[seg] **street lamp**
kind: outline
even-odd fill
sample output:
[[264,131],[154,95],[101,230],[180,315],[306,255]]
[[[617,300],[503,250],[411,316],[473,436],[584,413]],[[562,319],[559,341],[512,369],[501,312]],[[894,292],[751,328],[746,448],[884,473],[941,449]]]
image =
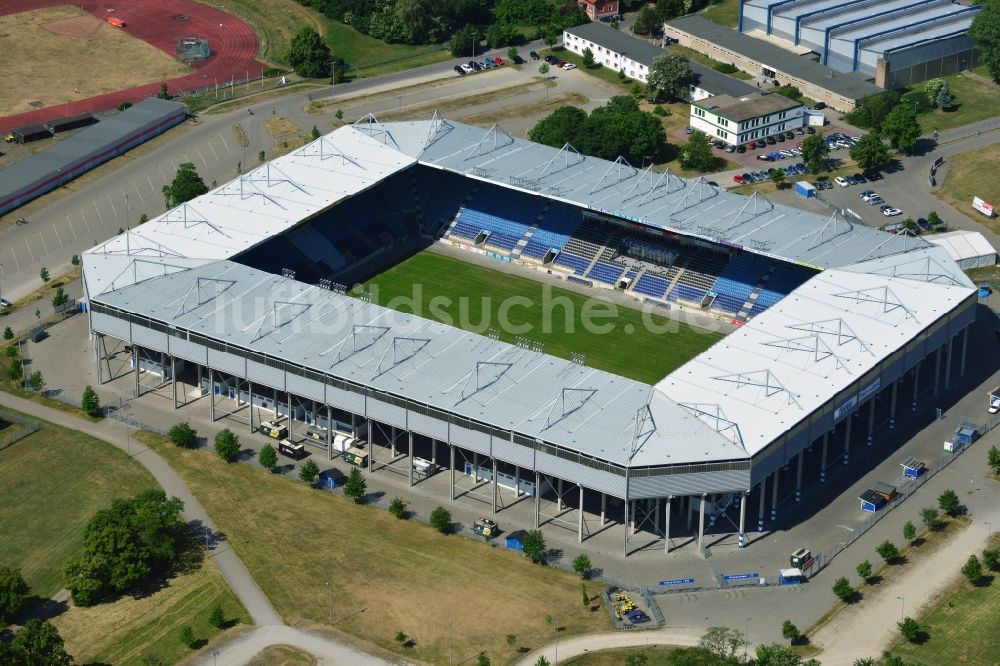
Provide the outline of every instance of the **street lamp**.
[[897,596],[897,599],[901,601],[901,612],[900,618],[901,623],[904,619],[905,615],[905,600],[904,596]]
[[[992,533],[991,525],[991,521],[984,521],[988,528],[988,532],[987,543],[988,547],[991,539]],[[2,265],[0,265],[0,268],[2,268]]]
[[555,647],[554,662],[554,666],[558,666],[559,661],[558,658],[558,642],[559,634],[558,621],[553,618],[553,626],[555,634]]
[[749,641],[749,634],[751,618],[749,616],[746,621],[746,630],[744,644],[744,662],[747,658],[747,654]]
[[217,662],[217,657],[219,656],[220,652],[217,650],[212,650],[211,654],[213,657],[213,664],[214,666]]
[[325,582],[328,589],[328,622],[331,626],[333,623],[332,608],[333,602],[333,598],[332,579],[329,579]]

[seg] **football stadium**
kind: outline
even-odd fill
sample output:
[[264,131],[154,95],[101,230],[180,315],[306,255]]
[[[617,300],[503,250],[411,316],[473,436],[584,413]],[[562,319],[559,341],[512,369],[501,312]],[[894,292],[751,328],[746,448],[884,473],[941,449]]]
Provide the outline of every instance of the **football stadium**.
[[[257,430],[260,418],[281,419],[291,445],[302,444],[329,460],[340,456],[372,473],[391,469],[420,484],[432,473],[448,473],[451,501],[456,501],[456,478],[469,482],[496,513],[498,492],[533,498],[535,527],[544,522],[541,505],[555,501],[561,523],[575,526],[582,543],[594,521],[621,529],[625,556],[638,542],[671,544],[667,536],[684,533],[701,549],[707,524],[725,515],[742,546],[778,512],[779,490],[824,482],[829,466],[849,463],[852,447],[878,446],[902,416],[965,372],[968,329],[975,316],[976,288],[944,250],[917,237],[891,233],[721,190],[708,181],[581,155],[569,144],[559,149],[512,137],[496,124],[488,131],[435,116],[426,121],[381,123],[373,115],[339,129],[87,251],[82,260],[99,381],[114,380],[109,352],[129,345],[135,395],[158,391],[178,407],[203,403],[212,420],[237,420]],[[588,306],[611,299],[635,304],[598,326],[587,323]],[[714,335],[676,320],[679,312],[716,326]],[[544,299],[562,300],[547,322]]]

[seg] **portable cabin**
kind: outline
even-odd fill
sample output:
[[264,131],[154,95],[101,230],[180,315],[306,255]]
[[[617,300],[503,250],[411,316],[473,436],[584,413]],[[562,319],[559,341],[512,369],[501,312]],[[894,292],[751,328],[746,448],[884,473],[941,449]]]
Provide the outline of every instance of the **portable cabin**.
[[299,460],[307,455],[303,444],[296,444],[286,439],[282,439],[279,443],[278,448],[278,452],[283,455],[291,458],[295,460]]
[[871,489],[867,489],[859,497],[861,504],[861,509],[868,512],[875,513],[884,506],[885,502],[884,497]]
[[435,470],[435,465],[430,461],[417,457],[413,457],[412,467],[414,476],[419,479],[424,479],[434,474]]
[[877,482],[872,486],[872,490],[883,498],[884,502],[888,503],[896,497],[897,491],[895,486],[887,483]]
[[805,568],[806,564],[812,559],[811,551],[805,548],[799,548],[791,554],[790,559],[789,557],[791,567],[801,569]]
[[342,459],[346,462],[360,467],[367,464],[368,454],[366,451],[356,447],[350,447],[341,454]]
[[526,536],[526,532],[523,530],[516,530],[505,537],[505,548],[523,552],[523,542]]
[[282,424],[283,419],[275,419],[273,420],[266,420],[261,422],[258,427],[258,432],[274,439],[285,439],[288,435],[287,427]]
[[801,584],[804,579],[804,575],[801,569],[792,567],[787,569],[779,570],[778,575],[778,581],[779,585],[794,585]]
[[926,466],[924,462],[914,457],[909,457],[900,464],[903,468],[903,476],[906,478],[917,478],[926,472]]

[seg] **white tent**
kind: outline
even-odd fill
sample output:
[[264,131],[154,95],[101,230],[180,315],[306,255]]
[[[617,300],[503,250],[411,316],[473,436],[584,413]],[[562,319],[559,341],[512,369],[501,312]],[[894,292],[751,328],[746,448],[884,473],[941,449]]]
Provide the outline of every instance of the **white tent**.
[[926,237],[928,241],[945,249],[950,257],[964,270],[984,266],[989,266],[995,264],[997,259],[996,251],[979,231],[957,230],[950,232],[931,235]]

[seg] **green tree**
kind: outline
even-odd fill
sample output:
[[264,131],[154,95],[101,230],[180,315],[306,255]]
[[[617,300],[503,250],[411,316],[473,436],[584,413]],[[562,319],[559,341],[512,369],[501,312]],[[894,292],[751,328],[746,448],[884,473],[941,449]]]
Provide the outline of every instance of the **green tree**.
[[976,584],[982,577],[983,573],[981,564],[977,556],[973,553],[968,559],[961,568],[961,572],[971,583]]
[[228,428],[226,428],[215,435],[214,442],[214,448],[217,455],[222,459],[228,462],[232,460],[240,451],[239,437]]
[[903,526],[902,531],[904,538],[907,542],[911,542],[915,539],[916,535],[916,527],[911,521],[907,521]]
[[168,100],[170,97],[167,84],[164,81],[161,85],[157,94],[156,93],[156,98],[166,100]]
[[7,358],[12,359],[18,358],[19,354],[19,345],[10,345],[5,348],[4,354]]
[[338,120],[342,120],[343,118],[343,111],[340,109],[338,109],[335,114],[336,119]]
[[56,627],[49,622],[36,619],[29,619],[15,635],[9,646],[9,651],[13,658],[12,662],[16,666],[68,666],[73,664],[73,658],[66,652],[63,640]]
[[916,147],[916,143],[921,133],[921,129],[916,117],[913,107],[908,104],[899,104],[888,114],[883,122],[881,130],[883,136],[889,139],[891,146],[898,151],[909,153]]
[[195,642],[194,634],[191,626],[187,625],[181,628],[179,636],[180,642],[185,646],[193,649],[193,645]]
[[898,91],[886,91],[886,92],[867,95],[858,100],[854,110],[845,115],[845,119],[852,124],[866,129],[879,130],[883,121],[894,108],[900,103],[902,96]]
[[7,367],[6,373],[9,380],[13,382],[19,382],[23,377],[23,365],[19,362],[12,362]]
[[589,69],[594,67],[595,62],[593,52],[589,47],[584,49],[582,56],[582,62],[584,67]]
[[513,63],[515,58],[518,54],[517,47],[511,46],[507,51],[507,55],[509,60]]
[[758,645],[755,651],[755,655],[756,659],[751,662],[756,666],[801,666],[802,662],[802,658],[790,647],[774,643],[765,645]]
[[262,150],[258,152],[258,160],[263,163],[266,159],[266,151]]
[[162,490],[147,490],[132,498],[114,500],[109,508],[99,510],[88,523],[85,530],[83,554],[66,562],[63,568],[65,582],[77,606],[91,606],[112,593],[122,593],[134,589],[156,574],[166,571],[178,553],[178,547],[183,536],[180,518],[184,503],[175,497],[168,498]]
[[896,562],[900,556],[899,551],[895,544],[887,540],[876,546],[876,551],[883,559],[888,564],[892,564]]
[[637,34],[648,35],[656,31],[661,23],[654,8],[648,4],[642,6],[638,12],[633,27],[633,32]]
[[729,627],[717,626],[708,628],[699,641],[699,647],[715,657],[728,663],[736,661],[738,652],[745,649],[746,639],[742,633]]
[[917,621],[910,617],[907,617],[896,624],[901,634],[907,641],[914,643],[918,641],[921,633],[921,628]]
[[171,209],[208,192],[208,188],[198,173],[193,163],[186,162],[179,165],[172,183],[164,186],[162,190],[165,200],[165,206]]
[[353,468],[350,473],[347,480],[344,485],[343,491],[345,496],[351,499],[356,503],[360,503],[366,492],[366,482],[364,477],[358,468]]
[[803,141],[801,147],[801,156],[810,173],[814,174],[818,174],[826,167],[826,161],[829,151],[828,145],[823,139],[823,134],[816,134],[807,136]]
[[452,526],[452,517],[450,511],[438,505],[431,513],[429,519],[429,523],[431,527],[443,534],[447,534],[451,532]]
[[590,597],[587,590],[586,583],[581,583],[582,593],[582,601],[584,607],[588,607],[590,602]]
[[534,529],[527,532],[523,541],[523,554],[535,563],[543,563],[546,551],[546,546],[543,533],[540,530]]
[[29,374],[28,383],[29,387],[34,391],[38,392],[41,391],[45,384],[41,371],[34,371],[30,376]]
[[801,101],[803,97],[802,92],[797,87],[790,85],[782,85],[774,88],[771,92],[779,94],[795,101]]
[[938,97],[941,87],[945,85],[944,79],[940,78],[934,78],[927,80],[924,84],[924,90],[927,96],[927,101],[932,107],[936,107]]
[[29,588],[22,576],[20,570],[0,565],[0,625],[14,617],[21,609],[28,596]]
[[69,301],[69,296],[65,292],[62,286],[59,286],[55,294],[52,299],[52,304],[54,308],[58,308],[65,304]]
[[708,141],[708,137],[702,132],[696,130],[690,135],[687,143],[682,147],[679,158],[679,162],[681,167],[687,170],[706,172],[710,170],[714,164],[715,159]]
[[315,485],[319,475],[320,471],[318,464],[311,458],[302,465],[299,471],[299,477],[301,481],[311,486]]
[[857,566],[856,569],[857,572],[864,582],[868,582],[872,575],[872,566],[870,562],[866,559]]
[[934,211],[930,211],[927,216],[927,222],[932,226],[937,226],[943,223],[939,215]]
[[769,178],[775,185],[777,189],[782,189],[785,185],[787,177],[785,171],[782,169],[776,169],[770,174]]
[[552,666],[548,659],[544,656],[539,656],[534,665],[535,666]]
[[543,42],[551,49],[558,41],[558,36],[555,29],[551,26],[548,26],[544,29],[542,38]]
[[269,471],[272,471],[278,462],[276,450],[268,443],[261,448],[258,457],[258,461],[260,465]]
[[656,8],[657,18],[660,23],[676,18],[685,14],[686,10],[686,5],[685,0],[656,0]]
[[[79,255],[75,254],[71,256],[71,265],[75,266],[79,266],[80,262]],[[140,225],[142,221],[140,217]]]
[[296,73],[305,78],[319,78],[329,75],[331,68],[332,54],[328,46],[313,27],[303,27],[293,37],[286,53],[286,60]]
[[449,42],[449,48],[452,55],[458,57],[474,57],[480,37],[479,29],[472,25],[466,25],[455,33]]
[[928,528],[932,530],[938,527],[941,523],[938,510],[932,507],[928,507],[921,509],[921,516],[923,524]]
[[81,400],[81,409],[88,415],[94,417],[101,415],[101,407],[99,397],[91,386],[87,385],[84,390]]
[[568,142],[572,143],[575,139],[580,128],[586,121],[588,117],[586,111],[574,106],[563,106],[556,109],[549,115],[539,120],[529,132],[529,139],[534,142],[539,143],[553,147],[560,148]]
[[172,443],[183,448],[196,448],[197,444],[197,434],[187,421],[176,423],[168,432],[168,437]]
[[407,516],[407,511],[408,503],[400,497],[394,497],[390,502],[388,506],[389,513],[399,519],[405,519]]
[[8,341],[14,339],[14,333],[11,327],[7,325],[3,332],[3,339]]
[[988,452],[987,457],[988,466],[989,466],[994,474],[1000,474],[1000,450],[994,445],[992,445]]
[[221,605],[216,604],[213,608],[208,619],[209,624],[216,629],[222,629],[226,623],[226,619]]
[[[550,70],[549,65],[543,62],[539,67],[539,72],[543,77],[547,75]],[[570,108],[576,108],[574,107],[567,107]]]
[[572,564],[573,570],[583,578],[588,578],[592,569],[592,564],[588,555],[584,553],[581,553],[573,559]]
[[890,156],[888,150],[881,138],[876,132],[870,132],[862,137],[857,144],[850,148],[849,153],[851,157],[857,163],[858,167],[865,171],[882,169],[890,162]]
[[505,642],[509,648],[514,648],[517,642],[517,635],[508,633],[505,637]]
[[961,510],[961,503],[957,494],[954,490],[948,489],[941,494],[938,499],[938,506],[943,512],[952,517],[957,516]]
[[986,65],[990,74],[994,81],[1000,83],[1000,3],[996,0],[987,0],[981,3],[981,10],[974,18],[968,30],[968,34],[975,44],[980,56],[981,61]]
[[395,640],[402,645],[405,645],[409,639],[407,634],[400,630],[395,634]]
[[148,217],[146,213],[143,213],[139,216],[137,225],[141,225],[147,222],[149,218]]
[[321,135],[321,134],[316,125],[314,125],[310,133],[313,140],[319,139]]
[[850,584],[846,577],[840,577],[835,582],[832,588],[834,593],[841,601],[848,602],[855,597],[856,591]]
[[989,569],[995,571],[1000,569],[1000,550],[996,549],[988,549],[983,550],[983,564]]
[[420,44],[434,41],[439,38],[440,34],[439,26],[430,0],[397,0],[395,4],[396,17],[403,33],[405,42],[409,44]]
[[789,640],[790,644],[795,645],[800,641],[801,634],[796,625],[789,620],[784,620],[782,627],[782,634],[785,639]]
[[666,101],[674,101],[682,99],[688,95],[691,78],[691,71],[687,60],[681,56],[669,52],[655,57],[650,66],[646,84],[646,96],[648,101],[655,103]]
[[40,278],[44,284],[50,281],[50,275],[48,270],[46,267],[42,267],[39,272]]

